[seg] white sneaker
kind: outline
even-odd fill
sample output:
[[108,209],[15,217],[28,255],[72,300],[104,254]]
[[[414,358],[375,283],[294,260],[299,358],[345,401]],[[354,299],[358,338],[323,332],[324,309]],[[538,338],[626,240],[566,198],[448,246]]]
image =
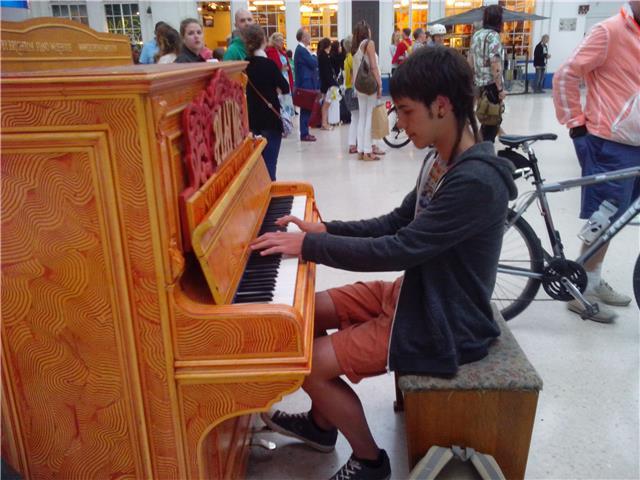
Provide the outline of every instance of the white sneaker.
[[[599,323],[613,323],[614,319],[618,316],[616,312],[611,309],[606,307],[598,303],[599,311],[597,314],[588,317],[588,319]],[[584,306],[576,299],[567,302],[567,308],[571,311],[581,315],[585,310]],[[598,297],[591,295],[584,295],[585,299],[591,303],[595,303],[598,301]]]
[[619,306],[625,306],[629,305],[632,299],[628,296],[613,290],[611,286],[605,281],[601,280],[599,284],[593,290],[593,294],[599,299],[603,302],[608,305]]

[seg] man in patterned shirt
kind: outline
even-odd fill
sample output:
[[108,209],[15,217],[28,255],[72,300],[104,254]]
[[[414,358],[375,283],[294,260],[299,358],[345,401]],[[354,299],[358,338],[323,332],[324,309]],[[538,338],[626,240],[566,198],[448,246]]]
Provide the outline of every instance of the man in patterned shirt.
[[[474,82],[479,91],[479,95],[485,95],[491,103],[496,104],[503,102],[505,96],[503,80],[503,49],[500,38],[500,34],[503,24],[503,8],[498,5],[491,5],[484,10],[483,27],[473,35],[468,59],[474,74]],[[497,125],[481,124],[481,132],[483,140],[493,142],[500,128],[501,118]]]

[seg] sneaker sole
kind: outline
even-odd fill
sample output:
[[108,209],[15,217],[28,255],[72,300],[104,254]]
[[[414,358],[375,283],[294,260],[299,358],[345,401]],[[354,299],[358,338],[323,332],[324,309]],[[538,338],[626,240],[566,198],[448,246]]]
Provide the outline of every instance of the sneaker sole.
[[631,298],[629,301],[625,302],[619,302],[611,301],[607,301],[601,298],[598,299],[603,302],[605,304],[611,306],[617,306],[624,307],[628,306],[631,302]]
[[274,431],[283,435],[300,440],[307,445],[321,452],[325,453],[329,453],[335,450],[335,446],[328,446],[319,444],[285,429],[272,421],[270,417],[267,412],[262,412],[260,416],[263,422],[270,428]]
[[[617,319],[617,314],[613,316],[608,318],[599,318],[596,316],[587,317],[587,319],[598,323],[609,324],[613,323],[616,317]],[[568,310],[569,310],[580,315],[584,312],[580,306],[575,306],[569,302],[567,305]]]

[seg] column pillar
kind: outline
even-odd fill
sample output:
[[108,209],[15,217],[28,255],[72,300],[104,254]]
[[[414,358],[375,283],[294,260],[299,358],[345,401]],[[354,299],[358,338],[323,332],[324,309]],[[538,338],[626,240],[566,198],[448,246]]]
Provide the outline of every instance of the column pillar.
[[288,49],[294,51],[297,45],[296,34],[301,25],[300,8],[300,0],[286,0],[285,20],[286,28],[286,44]]
[[352,34],[352,7],[351,9],[352,2],[347,0],[339,0],[338,5],[338,40],[341,40]]
[[429,6],[428,23],[429,23],[442,18],[445,17],[445,2],[442,0],[429,0]]
[[86,5],[89,24],[90,28],[99,32],[108,32],[106,18],[104,3],[96,1],[87,1]]
[[394,17],[393,0],[381,0],[379,3],[379,41],[378,50],[381,73],[383,74],[387,74],[391,73],[391,58],[390,45],[391,39],[394,29]]

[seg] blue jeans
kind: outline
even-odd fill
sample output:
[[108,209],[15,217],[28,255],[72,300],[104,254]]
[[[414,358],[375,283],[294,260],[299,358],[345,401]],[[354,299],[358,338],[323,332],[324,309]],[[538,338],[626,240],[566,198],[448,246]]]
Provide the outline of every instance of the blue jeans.
[[[583,176],[606,172],[640,165],[640,147],[627,145],[601,138],[591,134],[573,138],[574,145],[582,171]],[[640,177],[634,177],[627,179],[600,183],[582,187],[582,196],[580,218],[587,219],[596,211],[604,200],[609,200],[618,207],[618,212],[612,217],[612,221],[618,218],[640,194]]]
[[309,134],[309,122],[312,112],[301,108],[299,117],[300,125],[300,137],[301,139]]
[[535,67],[536,72],[535,73],[535,78],[533,88],[534,92],[538,92],[543,90],[545,76],[546,68],[544,67]]
[[265,129],[258,131],[253,131],[254,134],[263,136],[267,141],[267,145],[263,151],[262,155],[271,179],[272,181],[276,181],[276,168],[282,137],[282,132],[277,129]]

